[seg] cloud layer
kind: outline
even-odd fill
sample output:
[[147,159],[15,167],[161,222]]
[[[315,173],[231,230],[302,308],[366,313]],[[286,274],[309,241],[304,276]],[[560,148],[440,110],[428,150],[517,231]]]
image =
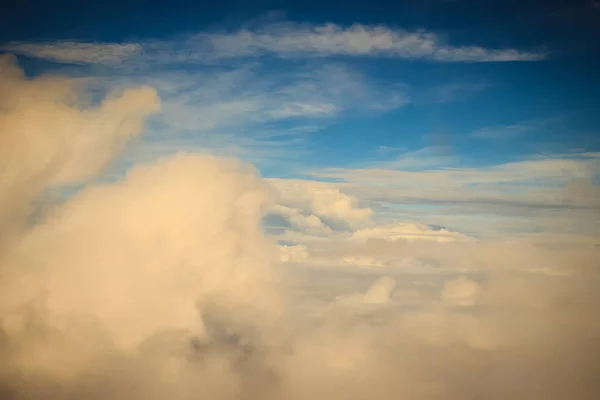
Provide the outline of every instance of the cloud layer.
[[[10,96],[2,97],[0,138],[23,155],[0,166],[2,225],[11,227],[0,239],[0,396],[15,399],[192,399],[200,397],[211,399],[419,399],[596,399],[600,390],[598,382],[600,325],[597,319],[598,252],[596,248],[546,248],[526,241],[498,243],[456,239],[450,230],[422,225],[398,224],[358,241],[351,234],[377,223],[372,210],[357,203],[355,198],[327,185],[310,186],[293,181],[277,187],[259,177],[256,169],[237,160],[186,153],[131,167],[125,176],[108,183],[89,182],[75,197],[30,221],[34,201],[49,187],[91,178],[118,153],[126,140],[141,132],[146,117],[159,108],[155,91],[142,87],[108,97],[98,107],[90,103],[86,91],[73,91],[74,80],[54,77],[26,78],[10,59],[2,60],[2,82]],[[402,270],[383,263],[384,273],[372,268],[323,268],[279,263],[275,238],[264,235],[260,221],[272,209],[298,227],[320,229],[333,239],[283,246],[289,260],[302,261],[313,255],[330,259],[348,257],[437,258],[441,269],[421,266]],[[416,233],[453,237],[456,241],[413,240]],[[543,272],[561,270],[565,275]],[[107,149],[95,158],[97,149]]]

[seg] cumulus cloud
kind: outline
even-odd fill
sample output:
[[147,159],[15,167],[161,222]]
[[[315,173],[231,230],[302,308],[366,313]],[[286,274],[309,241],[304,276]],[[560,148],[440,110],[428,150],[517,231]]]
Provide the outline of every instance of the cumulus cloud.
[[598,216],[600,212],[600,203],[597,196],[600,159],[597,153],[587,152],[576,153],[550,156],[540,156],[513,162],[479,168],[448,168],[450,160],[445,156],[433,157],[435,162],[430,162],[431,154],[425,154],[425,162],[402,157],[399,161],[360,169],[330,169],[313,174],[320,179],[335,179],[334,187],[342,188],[346,194],[360,200],[365,207],[387,211],[392,208],[396,215],[401,214],[406,220],[446,225],[470,234],[489,237],[501,234],[529,233],[533,226],[539,231],[596,237]]
[[308,256],[308,251],[306,246],[302,245],[280,245],[280,260],[283,262],[301,262],[307,259],[309,255]]
[[[260,221],[268,206],[268,186],[259,179],[256,170],[237,161],[204,156],[180,154],[152,165],[137,165],[120,181],[107,184],[91,184],[33,225],[3,236],[0,260],[0,325],[3,366],[0,372],[3,390],[12,398],[71,397],[121,398],[141,380],[157,379],[134,392],[135,398],[185,398],[199,387],[216,398],[237,398],[237,382],[209,384],[215,376],[232,373],[244,357],[260,325],[266,329],[281,317],[282,305],[278,290],[275,246],[261,232]],[[1,200],[2,211],[8,216],[52,185],[77,181],[97,174],[117,149],[109,154],[101,145],[127,139],[139,132],[145,116],[158,108],[158,99],[151,88],[133,89],[94,108],[80,109],[78,93],[71,90],[72,81],[45,77],[26,80],[11,59],[3,59],[2,79],[9,91],[3,92],[3,140],[19,153],[0,169],[8,195],[15,193],[12,189],[21,186],[26,196]],[[208,364],[198,361],[192,369],[187,359],[194,348]],[[20,376],[15,386],[8,383],[11,376]],[[198,373],[203,383],[190,381]]]
[[301,210],[277,204],[270,210],[270,214],[279,216],[288,222],[293,227],[312,235],[327,235],[332,233],[332,229],[323,223],[319,217],[315,215],[304,215]]
[[316,216],[335,227],[350,229],[371,224],[371,216],[373,212],[370,208],[360,207],[356,198],[347,195],[334,186],[323,182],[297,180],[269,179],[268,181],[279,191],[280,197],[279,201],[283,204],[295,207],[308,213]]
[[385,305],[391,303],[391,297],[396,286],[396,282],[392,277],[385,276],[378,279],[370,285],[366,292],[339,296],[335,299],[339,305],[352,306],[371,305]]
[[441,299],[444,303],[455,306],[471,306],[475,304],[480,288],[478,284],[472,280],[462,277],[460,277],[445,283],[441,295]]
[[382,277],[372,285],[364,296],[363,301],[368,304],[385,304],[391,301],[390,297],[396,285],[396,281],[389,277]]
[[[236,160],[196,154],[182,154],[131,167],[125,176],[108,183],[90,183],[63,204],[16,229],[8,230],[0,239],[0,397],[15,399],[194,399],[287,399],[409,398],[421,400],[478,398],[501,399],[594,399],[598,397],[599,346],[597,249],[545,249],[528,244],[487,244],[476,241],[441,243],[433,241],[382,240],[324,242],[319,250],[295,245],[280,248],[261,230],[261,220],[279,199],[253,167]],[[86,126],[96,142],[128,139],[139,132],[145,117],[159,105],[151,89],[134,89],[98,106],[81,107],[79,93],[57,84],[48,92],[47,78],[25,79],[12,63],[3,77],[16,101],[3,97],[3,122],[21,114],[23,101],[37,111],[49,106],[58,115],[41,135],[40,126],[52,113],[35,113],[4,126],[0,133],[24,155],[0,166],[0,174],[10,187],[0,193],[19,194],[18,201],[1,200],[2,215],[13,215],[48,187],[92,177],[118,150],[94,161],[91,146],[77,144]],[[442,274],[403,273],[394,270],[341,273],[330,269],[283,267],[276,258],[283,253],[302,258],[313,250],[329,256],[434,256],[482,275],[476,279],[447,267]],[[317,186],[322,193],[300,195],[300,203],[315,215],[355,223],[369,221],[371,210],[359,208],[349,196]],[[570,268],[570,276],[528,273],[528,267]],[[396,302],[396,293],[412,293],[423,302]],[[29,154],[60,160],[51,168]],[[58,132],[71,134],[53,142]],[[39,152],[47,143],[54,144],[47,152]],[[345,296],[359,301],[339,302]]]
[[48,186],[78,183],[98,173],[120,152],[127,141],[141,132],[144,118],[159,110],[160,105],[156,92],[151,87],[139,87],[112,94],[98,105],[93,105],[81,94],[86,80],[76,80],[53,76],[43,76],[29,80],[16,64],[16,59],[9,55],[0,56],[0,85],[2,89],[0,96],[0,186],[0,225],[22,214],[35,195]]

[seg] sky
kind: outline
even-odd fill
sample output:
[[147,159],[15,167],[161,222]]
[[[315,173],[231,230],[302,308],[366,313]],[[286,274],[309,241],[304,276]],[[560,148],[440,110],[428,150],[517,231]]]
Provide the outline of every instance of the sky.
[[193,399],[200,393],[207,399],[530,399],[597,398],[600,388],[593,377],[600,369],[600,322],[594,312],[600,304],[600,115],[600,2],[589,0],[523,1],[417,0],[353,2],[308,1],[150,2],[109,0],[97,3],[9,1],[0,15],[0,357],[9,361],[0,370],[0,398]]

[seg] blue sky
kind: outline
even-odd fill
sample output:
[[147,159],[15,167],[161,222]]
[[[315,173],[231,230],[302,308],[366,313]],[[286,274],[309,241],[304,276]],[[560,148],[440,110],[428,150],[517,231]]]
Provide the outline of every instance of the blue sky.
[[283,400],[411,399],[416,400],[512,399],[600,399],[600,342],[600,95],[600,1],[594,0],[512,1],[431,0],[178,2],[9,0],[0,7],[0,354],[0,396],[17,399],[156,399]]
[[[132,1],[80,4],[29,2],[11,4],[1,18],[0,49],[18,56],[20,65],[30,77],[49,73],[93,79],[90,90],[101,94],[133,85],[149,85],[157,89],[163,105],[160,113],[149,119],[142,139],[126,150],[121,162],[106,173],[108,177],[120,176],[132,164],[183,150],[239,157],[257,166],[262,175],[279,184],[291,180],[328,182],[382,221],[419,218],[474,235],[491,234],[491,230],[464,225],[467,220],[489,221],[520,219],[530,209],[543,215],[530,226],[507,227],[507,233],[562,230],[560,222],[547,228],[548,208],[560,214],[570,207],[578,210],[596,207],[565,186],[574,181],[586,191],[597,191],[600,143],[599,90],[600,53],[593,42],[600,37],[598,3],[593,1],[519,2],[484,3],[473,1],[430,0],[390,2],[347,2],[342,7],[336,2],[240,2],[212,4],[200,2],[157,2],[150,5]],[[425,192],[420,180],[436,175],[443,184]],[[386,170],[389,181],[373,178]],[[579,225],[563,228],[572,233],[579,230]],[[593,223],[587,234],[598,230]],[[515,176],[501,175],[510,169]]]

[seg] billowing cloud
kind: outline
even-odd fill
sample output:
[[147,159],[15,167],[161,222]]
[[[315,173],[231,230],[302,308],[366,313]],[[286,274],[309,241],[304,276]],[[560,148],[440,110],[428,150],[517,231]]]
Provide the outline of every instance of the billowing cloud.
[[[151,165],[137,165],[116,183],[90,184],[65,203],[20,230],[7,230],[0,240],[0,347],[3,361],[0,377],[4,394],[19,398],[90,396],[120,398],[140,379],[157,380],[132,395],[186,398],[199,387],[219,399],[237,396],[241,382],[209,382],[219,375],[235,376],[236,363],[243,363],[244,353],[261,325],[267,328],[280,318],[283,312],[276,267],[276,246],[261,231],[260,219],[270,206],[268,186],[259,179],[255,169],[232,160],[196,155],[179,154]],[[110,155],[101,144],[125,141],[140,132],[144,117],[158,108],[158,100],[152,88],[133,89],[96,107],[80,108],[84,93],[72,91],[70,79],[44,78],[26,80],[11,59],[3,59],[2,70],[7,89],[2,96],[4,149],[21,152],[3,164],[0,174],[10,196],[16,186],[28,195],[1,201],[2,214],[10,216],[53,185],[75,182],[94,176],[120,147],[110,145]],[[205,361],[189,364],[188,357],[195,348]],[[15,374],[21,377],[15,387],[7,381]],[[190,377],[200,372],[201,380],[193,384]]]
[[289,223],[292,227],[300,230],[308,234],[320,236],[321,235],[328,235],[332,233],[332,229],[323,223],[319,217],[315,215],[305,215],[298,209],[288,207],[280,205],[275,205],[270,211],[271,215],[276,215],[282,218]]
[[7,223],[6,218],[14,218],[22,213],[33,198],[48,186],[79,183],[101,171],[120,152],[127,141],[141,132],[144,118],[160,109],[160,104],[155,90],[149,87],[139,87],[112,94],[96,106],[81,95],[86,80],[76,80],[53,76],[43,76],[29,80],[19,68],[14,57],[5,55],[0,57],[0,144],[0,166],[2,170],[0,177],[0,224]]
[[445,283],[441,296],[442,301],[447,304],[457,306],[471,306],[475,304],[480,290],[480,288],[478,284],[472,280],[462,277],[460,277]]
[[308,251],[306,246],[302,245],[280,245],[280,260],[283,262],[302,262],[308,258]]
[[373,211],[371,209],[360,207],[356,198],[347,195],[337,188],[326,183],[312,181],[273,179],[269,179],[269,183],[279,190],[281,203],[295,207],[308,213],[313,214],[326,221],[339,227],[350,228],[354,228],[371,224],[371,216]]
[[367,292],[363,297],[363,301],[368,304],[385,304],[391,302],[390,296],[391,296],[396,285],[396,283],[393,278],[387,277],[383,277],[371,285]]

